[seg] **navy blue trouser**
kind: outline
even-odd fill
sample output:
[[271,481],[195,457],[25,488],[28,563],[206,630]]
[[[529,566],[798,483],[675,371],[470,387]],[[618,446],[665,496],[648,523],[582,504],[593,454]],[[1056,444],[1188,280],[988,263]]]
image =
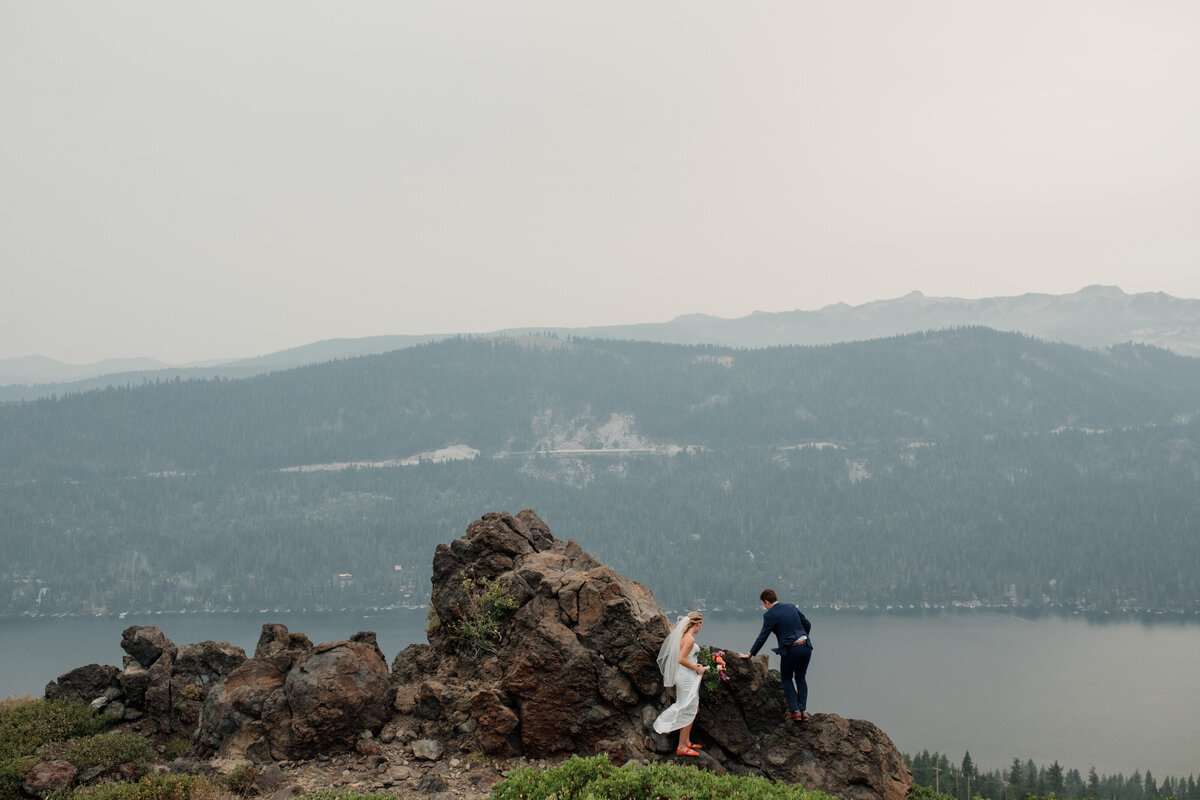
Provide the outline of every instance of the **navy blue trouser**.
[[806,679],[806,672],[812,656],[812,648],[809,642],[789,646],[781,656],[781,682],[789,712],[806,711],[808,689]]

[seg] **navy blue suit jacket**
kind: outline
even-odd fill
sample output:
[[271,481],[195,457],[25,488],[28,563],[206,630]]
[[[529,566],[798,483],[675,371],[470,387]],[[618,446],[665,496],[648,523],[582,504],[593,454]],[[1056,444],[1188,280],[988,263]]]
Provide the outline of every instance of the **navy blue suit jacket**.
[[763,613],[763,627],[749,653],[752,657],[760,650],[769,635],[774,632],[779,646],[772,649],[775,653],[782,654],[786,648],[801,638],[807,636],[807,630],[811,627],[809,622],[794,604],[777,602]]

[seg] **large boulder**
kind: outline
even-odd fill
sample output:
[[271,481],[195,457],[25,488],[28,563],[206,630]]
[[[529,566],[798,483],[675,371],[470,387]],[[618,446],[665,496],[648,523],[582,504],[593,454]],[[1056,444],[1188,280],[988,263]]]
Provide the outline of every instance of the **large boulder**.
[[227,758],[261,761],[304,758],[332,750],[351,750],[363,731],[379,732],[390,712],[391,688],[387,665],[372,633],[360,633],[350,639],[313,646],[305,636],[290,634],[282,624],[266,624],[254,656],[240,663],[206,695],[201,712],[195,740],[201,751]]
[[165,657],[168,662],[173,661],[178,648],[165,635],[160,629],[154,626],[130,626],[123,633],[121,646],[132,659],[141,666],[148,669]]
[[45,687],[44,694],[47,699],[64,699],[89,704],[99,700],[107,701],[113,698],[115,690],[119,695],[119,671],[116,667],[96,664],[91,664],[76,668],[60,676]]
[[76,768],[68,762],[63,760],[54,760],[40,763],[30,769],[23,782],[23,789],[30,796],[39,797],[54,791],[66,789],[74,784],[78,773]]
[[863,720],[844,719],[830,714],[814,714],[811,720],[802,724],[780,724],[761,738],[764,774],[771,779],[800,784],[851,800],[905,800],[912,785],[911,774],[889,737],[873,724]]

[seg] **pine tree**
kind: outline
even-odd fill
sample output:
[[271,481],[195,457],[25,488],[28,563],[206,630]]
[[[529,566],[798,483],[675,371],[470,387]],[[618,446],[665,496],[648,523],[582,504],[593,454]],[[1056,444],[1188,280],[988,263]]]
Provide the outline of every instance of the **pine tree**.
[[1009,791],[1013,800],[1022,800],[1025,794],[1025,779],[1019,758],[1014,757],[1010,766],[1007,779]]
[[1045,780],[1046,791],[1058,797],[1062,797],[1065,793],[1065,786],[1063,770],[1056,760],[1046,769]]

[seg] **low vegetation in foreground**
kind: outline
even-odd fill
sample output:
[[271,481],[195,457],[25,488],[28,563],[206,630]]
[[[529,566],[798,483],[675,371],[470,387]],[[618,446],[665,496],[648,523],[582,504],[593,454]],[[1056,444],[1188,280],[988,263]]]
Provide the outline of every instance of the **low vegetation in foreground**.
[[690,800],[826,800],[830,795],[756,777],[721,776],[691,767],[666,763],[637,767],[631,766],[617,767],[604,755],[587,758],[572,757],[558,767],[546,769],[518,767],[493,788],[493,800],[674,800],[682,798]]

